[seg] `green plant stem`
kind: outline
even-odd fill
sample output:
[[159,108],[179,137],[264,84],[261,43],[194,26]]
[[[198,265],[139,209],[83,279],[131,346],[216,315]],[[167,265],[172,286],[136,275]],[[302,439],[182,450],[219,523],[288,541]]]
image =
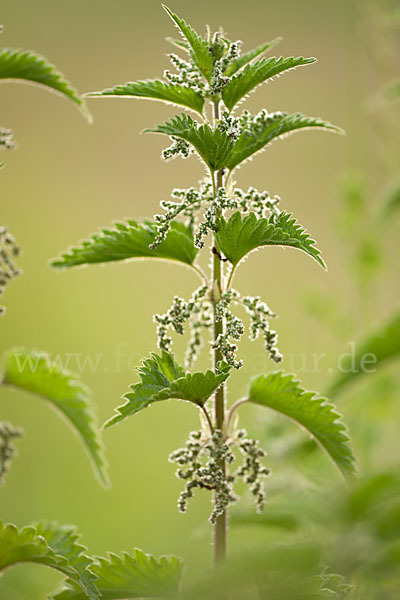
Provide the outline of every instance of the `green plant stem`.
[[235,402],[232,406],[227,417],[226,422],[226,428],[228,432],[232,420],[237,409],[242,405],[250,401],[249,400],[248,398],[244,398]]
[[[216,306],[220,299],[222,292],[223,271],[219,253],[214,253],[213,258],[213,272],[212,281],[213,285],[212,294],[212,299],[214,314],[214,342],[223,332],[223,322],[216,319]],[[225,511],[218,518],[214,526],[214,564],[218,565],[224,562],[226,558],[227,532],[227,515]],[[225,413],[225,393],[223,384],[216,392],[214,405],[215,429],[223,430]],[[217,371],[217,365],[223,358],[219,349],[214,350],[214,370]],[[218,189],[223,186],[223,172],[221,169],[217,174],[216,183],[215,187]],[[219,117],[219,100],[215,100],[214,105],[214,127]],[[218,246],[214,236],[214,245],[218,252]],[[224,462],[220,465],[225,473],[225,463]]]

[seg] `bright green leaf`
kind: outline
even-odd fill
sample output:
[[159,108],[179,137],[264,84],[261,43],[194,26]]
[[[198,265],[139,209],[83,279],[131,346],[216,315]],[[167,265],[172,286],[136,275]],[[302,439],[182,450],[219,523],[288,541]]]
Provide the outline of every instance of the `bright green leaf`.
[[29,526],[18,529],[14,524],[4,524],[0,520],[0,572],[19,563],[31,563],[40,564],[56,570],[69,578],[80,592],[82,599],[88,598],[95,600],[101,597],[95,585],[96,575],[88,569],[93,563],[85,554],[86,549],[77,542],[77,536],[74,528],[67,526],[58,526],[54,523],[35,526]]
[[224,88],[222,94],[222,99],[226,107],[231,111],[236,104],[253,90],[260,84],[281,73],[302,66],[315,62],[316,58],[293,57],[285,58],[281,57],[279,58],[273,57],[268,59],[263,58],[255,63],[247,65],[243,71],[233,76],[231,80]]
[[191,144],[196,150],[205,163],[212,171],[216,171],[229,164],[230,159],[234,145],[233,140],[225,133],[217,129],[215,131],[207,124],[200,125],[189,116],[182,113],[180,116],[176,116],[164,124],[144,131],[151,133],[159,133],[180,138]]
[[251,127],[250,131],[243,133],[236,142],[232,153],[225,166],[231,170],[250,157],[263,150],[273,139],[278,139],[296,131],[311,129],[322,129],[338,133],[344,133],[341,129],[329,123],[317,118],[307,117],[299,113],[291,114],[278,112],[270,114],[268,119],[263,125],[255,123]]
[[198,251],[193,244],[193,236],[189,228],[179,222],[172,222],[167,237],[154,251],[148,247],[154,240],[157,234],[156,224],[146,221],[139,223],[133,220],[129,220],[125,223],[116,223],[114,229],[104,229],[87,240],[83,241],[80,246],[67,250],[58,258],[51,261],[51,266],[57,268],[64,268],[82,265],[101,263],[139,258],[151,258],[175,260],[189,265],[193,264]]
[[49,402],[66,420],[80,439],[88,454],[93,466],[95,474],[103,485],[108,486],[108,479],[103,446],[94,411],[89,396],[89,391],[76,376],[66,370],[61,369],[56,363],[52,363],[46,353],[28,352],[24,349],[13,349],[4,356],[2,383],[40,396]]
[[167,7],[164,4],[163,7],[171,18],[175,23],[184,39],[187,41],[191,49],[190,54],[195,64],[207,80],[210,81],[213,68],[213,59],[206,41],[201,38],[194,30]]
[[354,457],[350,445],[346,427],[343,422],[340,415],[332,404],[325,398],[318,397],[315,392],[304,391],[300,386],[300,382],[294,379],[294,375],[275,372],[268,375],[258,376],[251,381],[249,399],[253,403],[268,407],[294,420],[314,437],[321,447],[325,449],[345,477],[349,478],[355,474]]
[[123,396],[126,403],[116,408],[117,414],[106,422],[105,427],[109,427],[142,410],[155,402],[172,398],[189,401],[201,407],[228,377],[230,369],[224,365],[218,375],[209,370],[204,373],[186,373],[176,362],[172,354],[163,350],[161,356],[152,354],[150,359],[144,360],[138,370],[142,382],[131,386],[131,391]]
[[233,62],[229,65],[225,72],[226,76],[232,76],[243,67],[259,56],[263,53],[271,49],[280,42],[282,38],[279,37],[271,41],[265,43],[248,52],[241,55]]
[[340,370],[329,389],[330,396],[339,394],[346,389],[348,385],[361,376],[376,370],[380,366],[390,360],[400,356],[400,314],[395,314],[382,328],[356,346],[355,352],[345,352],[342,356],[340,363]]
[[82,99],[77,92],[57,69],[42,56],[26,50],[4,48],[0,50],[0,81],[17,80],[24,81],[42,86],[63,96],[68,98],[78,105],[84,116],[90,120],[90,115],[86,108]]
[[219,248],[228,259],[234,267],[251,251],[263,246],[272,245],[284,246],[296,248],[305,252],[317,261],[322,267],[327,268],[320,255],[320,251],[315,246],[315,242],[306,231],[296,221],[289,213],[282,211],[277,218],[272,214],[270,218],[257,218],[253,212],[242,218],[240,212],[235,212],[227,221],[222,217],[217,221],[218,230],[215,235]]
[[[96,558],[92,570],[98,577],[96,584],[101,594],[102,600],[126,600],[134,598],[175,597],[178,593],[182,576],[183,565],[181,560],[174,556],[162,557],[158,559],[135,548],[133,554],[124,553],[120,556],[110,552],[106,558]],[[56,600],[86,600],[79,588],[72,582],[67,581],[67,588],[52,596]]]
[[130,82],[97,92],[91,92],[84,95],[88,97],[117,97],[132,98],[130,97],[153,99],[163,101],[167,103],[186,107],[201,114],[203,113],[204,99],[202,95],[190,88],[179,85],[165,83],[159,80],[145,80],[147,81]]

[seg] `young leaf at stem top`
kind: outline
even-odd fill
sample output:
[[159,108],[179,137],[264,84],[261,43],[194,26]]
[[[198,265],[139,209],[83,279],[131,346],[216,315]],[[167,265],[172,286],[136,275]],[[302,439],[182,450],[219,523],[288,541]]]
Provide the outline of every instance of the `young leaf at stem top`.
[[306,391],[300,387],[300,382],[294,379],[294,375],[281,372],[275,372],[268,375],[261,375],[254,378],[250,384],[249,402],[268,407],[289,417],[305,428],[326,451],[346,478],[351,479],[355,474],[354,459],[347,430],[339,414],[333,405],[325,398],[318,397],[317,393]]
[[4,48],[0,50],[0,80],[6,81],[19,80],[39,85],[57,93],[73,101],[78,106],[85,117],[90,121],[91,117],[82,99],[77,92],[57,69],[42,56],[33,52],[24,50]]
[[144,360],[138,370],[142,381],[130,387],[132,391],[122,397],[127,401],[123,405],[116,408],[117,414],[105,423],[105,427],[109,427],[147,407],[154,402],[174,398],[189,401],[202,408],[208,399],[229,376],[230,366],[221,363],[219,372],[215,373],[209,370],[204,373],[186,373],[176,362],[172,354],[163,350],[161,356],[152,354],[150,359]]
[[89,391],[76,376],[66,370],[62,370],[57,364],[51,362],[46,354],[35,351],[29,353],[24,349],[14,349],[7,352],[4,357],[3,372],[0,376],[0,384],[17,388],[40,396],[46,400],[59,412],[64,416],[72,428],[78,435],[88,454],[93,466],[95,474],[101,484],[107,487],[109,483],[103,446],[95,415],[89,395]]
[[257,218],[255,214],[251,213],[243,218],[239,212],[235,212],[227,221],[222,217],[218,219],[215,236],[220,250],[234,267],[251,251],[259,247],[270,245],[286,246],[296,248],[305,252],[315,260],[324,268],[327,268],[318,250],[315,246],[315,242],[301,225],[288,213],[282,211],[278,216],[272,215],[268,218]]
[[162,5],[164,9],[174,22],[179,30],[184,39],[189,44],[191,57],[198,68],[207,80],[210,81],[213,69],[213,59],[209,49],[208,43],[204,40],[193,30],[191,26],[187,24],[175,14],[166,6]]

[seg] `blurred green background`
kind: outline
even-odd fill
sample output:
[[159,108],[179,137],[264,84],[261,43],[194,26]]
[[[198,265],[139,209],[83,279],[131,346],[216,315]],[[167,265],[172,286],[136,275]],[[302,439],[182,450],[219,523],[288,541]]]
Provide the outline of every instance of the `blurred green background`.
[[[345,214],[341,181],[350,172],[361,172],[368,193],[362,216],[373,213],[397,171],[399,145],[392,122],[397,123],[394,110],[370,114],[366,99],[396,74],[391,37],[377,16],[378,4],[351,0],[284,0],[278,3],[256,0],[191,3],[175,0],[170,7],[199,30],[222,25],[231,39],[243,39],[245,49],[282,35],[283,41],[274,54],[316,56],[318,64],[286,75],[264,86],[245,103],[248,110],[288,110],[325,118],[347,130],[346,138],[310,131],[276,143],[239,172],[238,184],[243,188],[253,186],[281,196],[281,207],[292,212],[317,240],[330,270],[326,273],[303,254],[276,248],[253,254],[238,273],[234,286],[244,293],[261,295],[280,316],[275,324],[287,370],[296,370],[307,389],[326,389],[338,355],[366,332],[378,326],[398,308],[398,275],[396,225],[392,224],[378,256],[373,284],[353,269],[352,242],[337,235],[338,219]],[[187,298],[198,284],[194,274],[177,265],[141,261],[59,273],[49,270],[47,262],[62,250],[115,219],[151,217],[172,188],[194,185],[204,175],[198,160],[161,162],[160,155],[165,140],[157,136],[140,136],[141,129],[161,122],[174,113],[173,108],[134,100],[97,100],[88,102],[95,124],[88,126],[71,103],[36,88],[19,85],[0,86],[0,123],[13,129],[19,150],[2,154],[7,166],[0,174],[0,221],[8,226],[24,250],[20,263],[25,275],[11,284],[4,298],[8,313],[0,322],[0,352],[18,344],[64,357],[68,354],[89,355],[98,368],[86,364],[81,377],[91,387],[101,422],[108,418],[129,384],[138,380],[132,368],[157,347],[152,313],[167,311],[174,293]],[[196,499],[185,517],[177,513],[176,501],[181,485],[167,461],[168,453],[184,443],[188,429],[197,428],[197,413],[188,403],[164,402],[105,434],[113,487],[109,492],[99,488],[73,434],[41,400],[20,393],[1,390],[1,417],[25,428],[16,461],[0,494],[1,519],[23,525],[42,518],[77,524],[90,550],[95,554],[139,547],[154,554],[173,553],[186,557],[189,570],[201,572],[209,563],[208,497]],[[156,0],[140,3],[127,0],[70,2],[3,0],[0,7],[1,46],[32,48],[49,58],[81,92],[100,89],[131,80],[159,77],[168,66],[166,36],[176,34],[169,19]],[[388,366],[380,376],[369,376],[375,387],[358,385],[340,407],[350,425],[362,472],[399,464],[396,420],[400,414],[393,390],[394,369]],[[9,571],[0,581],[1,600],[41,599],[60,578],[42,568],[26,566]],[[272,369],[261,344],[244,341],[240,348],[247,367],[233,377],[229,400],[240,398],[249,376]],[[318,485],[339,485],[339,476],[324,455],[315,459],[315,468],[308,471]],[[232,528],[232,549],[261,542],[265,533]],[[242,418],[251,433],[263,432],[265,416],[246,408]],[[318,373],[312,368],[312,354],[324,354]],[[181,358],[183,343],[178,339],[174,348]],[[270,449],[268,462],[281,465]],[[203,352],[199,367],[207,366],[207,352]],[[312,314],[319,310],[329,327]],[[68,367],[79,370],[75,357]],[[118,347],[123,355],[117,366]]]

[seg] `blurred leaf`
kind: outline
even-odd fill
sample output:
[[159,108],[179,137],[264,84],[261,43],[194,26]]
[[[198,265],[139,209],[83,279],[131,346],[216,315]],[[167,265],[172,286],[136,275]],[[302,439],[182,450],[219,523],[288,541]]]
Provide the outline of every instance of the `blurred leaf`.
[[100,483],[105,486],[109,485],[103,446],[94,411],[89,396],[89,391],[77,377],[68,371],[60,368],[57,364],[50,361],[48,355],[35,351],[29,352],[24,349],[17,348],[7,352],[4,357],[2,384],[33,393],[47,400],[66,420],[80,439],[88,454],[97,477]]
[[93,600],[101,598],[94,583],[96,576],[88,569],[92,561],[83,553],[87,550],[77,543],[77,536],[73,527],[58,527],[55,523],[36,526],[29,526],[18,529],[14,524],[4,524],[0,520],[0,572],[19,563],[34,563],[43,565],[56,570],[71,579],[80,591],[82,599],[89,598]]
[[294,375],[281,372],[275,372],[268,375],[260,375],[252,380],[250,386],[249,400],[254,403],[271,408],[291,418],[310,433],[315,439],[327,452],[346,478],[354,476],[355,471],[353,454],[350,445],[347,430],[339,414],[333,405],[325,398],[318,397],[315,392],[307,392],[300,387],[300,382],[294,379]]
[[348,385],[365,373],[372,373],[371,369],[366,367],[373,361],[374,371],[386,361],[395,358],[400,355],[400,314],[395,314],[382,328],[372,335],[369,336],[359,344],[354,352],[342,354],[340,362],[340,372],[338,372],[331,385],[328,392],[329,396],[336,395],[346,389]]
[[90,116],[82,99],[77,92],[57,69],[42,56],[26,50],[4,48],[0,50],[0,80],[20,80],[39,85],[44,87],[68,98],[78,105],[85,117],[90,121]]
[[243,67],[259,56],[263,53],[271,49],[280,42],[282,38],[278,37],[271,41],[265,43],[248,52],[243,54],[230,64],[225,71],[226,76],[232,76]]
[[174,398],[188,401],[202,407],[207,400],[229,376],[230,368],[224,365],[218,375],[209,370],[204,373],[186,373],[176,362],[172,354],[163,350],[161,356],[152,354],[150,359],[145,359],[138,370],[142,382],[131,386],[132,391],[124,395],[125,404],[116,408],[117,414],[106,422],[105,427],[109,427],[138,412],[147,407],[154,402]]
[[258,86],[269,79],[285,71],[316,62],[316,58],[293,57],[285,58],[281,57],[279,58],[273,57],[268,59],[263,58],[255,63],[247,65],[241,72],[233,76],[229,83],[224,88],[222,94],[222,99],[226,107],[231,111],[236,104]]
[[233,150],[234,142],[228,135],[217,128],[215,131],[207,124],[200,125],[189,116],[183,113],[179,116],[176,116],[164,124],[151,129],[144,130],[148,133],[160,133],[180,138],[186,141],[193,146],[210,170],[215,171],[227,165]]
[[204,99],[199,93],[190,88],[172,84],[167,84],[159,80],[145,80],[147,81],[130,82],[97,92],[90,92],[84,95],[87,97],[119,97],[130,98],[132,97],[153,99],[163,101],[170,104],[184,106],[201,114],[203,113]]
[[213,59],[206,41],[201,38],[193,29],[175,14],[166,6],[162,5],[165,10],[175,23],[184,39],[187,41],[191,49],[190,54],[195,64],[207,80],[210,81],[213,68]]
[[264,149],[272,140],[281,138],[296,131],[311,129],[321,129],[338,133],[343,133],[343,130],[329,123],[317,118],[307,117],[299,113],[291,114],[279,112],[269,114],[267,122],[263,125],[254,122],[250,130],[242,134],[236,142],[233,151],[230,156],[225,165],[231,170],[241,163]]
[[394,185],[393,185],[386,196],[382,210],[382,217],[384,221],[391,220],[395,215],[395,214],[400,212],[400,182],[398,182]]
[[264,514],[255,514],[253,511],[243,512],[234,511],[230,516],[230,525],[234,527],[239,525],[249,525],[263,527],[276,527],[291,531],[296,530],[299,526],[299,520],[295,515],[272,509],[268,506]]
[[320,578],[320,591],[326,593],[326,598],[338,599],[340,600],[347,597],[353,588],[353,586],[348,584],[343,576],[338,574],[334,574],[330,573],[325,569]]
[[355,267],[357,275],[361,278],[362,281],[369,281],[377,274],[382,263],[383,258],[382,256],[381,241],[374,232],[362,236],[357,245],[355,257]]
[[[124,553],[120,556],[110,552],[106,558],[96,558],[92,568],[98,578],[96,584],[101,594],[101,598],[105,600],[125,600],[133,598],[174,597],[178,592],[182,575],[183,566],[182,561],[175,556],[156,558],[139,550],[135,549],[132,555]],[[85,596],[74,582],[67,582],[67,588],[52,596],[56,600],[85,600]]]
[[126,223],[116,223],[114,229],[104,229],[87,240],[81,242],[81,246],[69,249],[58,258],[51,261],[51,266],[57,268],[64,268],[84,265],[124,260],[136,258],[153,258],[175,260],[189,265],[193,264],[198,251],[193,244],[193,236],[190,230],[183,223],[173,222],[165,240],[153,251],[149,247],[157,235],[157,228],[155,224],[146,220],[141,223],[129,219]]
[[352,242],[354,238],[351,234],[363,227],[367,213],[366,206],[366,199],[365,178],[357,172],[349,173],[341,180],[341,194],[343,201],[337,221],[337,231],[346,242]]
[[263,246],[274,245],[292,247],[303,251],[313,258],[325,269],[326,265],[320,256],[320,252],[315,246],[315,242],[306,231],[296,221],[290,214],[283,211],[276,217],[272,215],[268,218],[257,218],[255,214],[251,213],[243,218],[238,210],[227,221],[223,218],[218,219],[216,237],[219,248],[228,259],[234,267],[251,251]]

